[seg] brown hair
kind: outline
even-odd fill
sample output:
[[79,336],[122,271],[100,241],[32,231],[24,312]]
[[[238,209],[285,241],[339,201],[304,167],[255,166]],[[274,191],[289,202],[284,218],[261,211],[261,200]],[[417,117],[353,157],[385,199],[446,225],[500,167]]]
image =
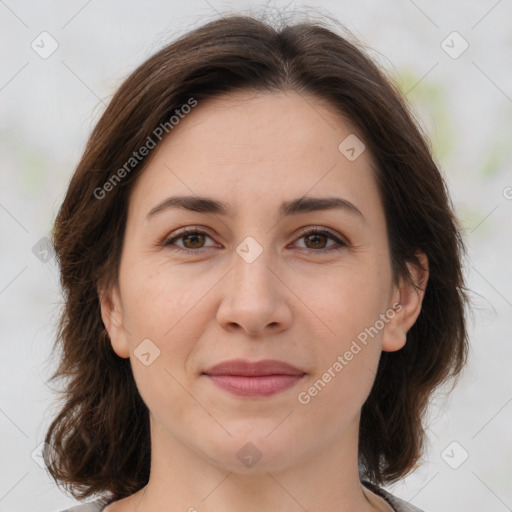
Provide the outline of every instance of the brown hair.
[[[457,378],[467,359],[468,345],[464,311],[467,300],[462,270],[464,247],[443,178],[434,162],[425,136],[420,132],[400,93],[386,76],[358,46],[319,23],[298,23],[277,29],[260,20],[243,16],[229,16],[201,26],[160,50],[141,65],[124,81],[95,127],[68,188],[53,229],[53,241],[60,266],[65,302],[55,346],[62,350],[60,364],[51,379],[65,378],[62,408],[47,432],[46,441],[53,449],[52,457],[47,449],[44,458],[54,479],[78,498],[110,493],[116,500],[131,495],[148,483],[150,466],[149,414],[134,381],[129,360],[118,357],[113,351],[100,314],[98,285],[116,286],[130,191],[137,177],[149,161],[149,155],[136,164],[136,172],[112,182],[115,170],[123,168],[134,152],[146,144],[154,131],[192,98],[198,102],[235,90],[279,91],[290,90],[324,100],[339,114],[356,125],[376,164],[374,171],[384,205],[389,235],[390,254],[394,278],[411,279],[406,263],[421,266],[414,253],[420,248],[429,258],[429,278],[421,313],[410,331],[404,349],[382,353],[372,392],[362,407],[359,447],[360,475],[377,485],[394,482],[412,470],[420,458],[426,433],[422,421],[430,395],[442,382]],[[108,193],[98,193],[110,179]]]

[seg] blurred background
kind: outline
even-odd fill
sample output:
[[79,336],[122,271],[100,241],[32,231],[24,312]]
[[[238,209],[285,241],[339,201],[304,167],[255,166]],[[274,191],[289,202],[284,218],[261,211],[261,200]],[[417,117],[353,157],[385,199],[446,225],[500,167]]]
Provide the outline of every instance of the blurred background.
[[83,152],[87,138],[121,81],[149,56],[171,40],[194,27],[221,15],[233,12],[252,14],[266,13],[272,19],[287,11],[333,16],[372,49],[370,53],[398,83],[431,141],[435,156],[449,184],[455,208],[463,226],[469,251],[465,270],[474,303],[470,318],[471,350],[470,363],[453,393],[438,392],[429,413],[429,440],[422,465],[404,481],[387,489],[427,512],[503,512],[512,510],[512,266],[512,25],[512,1],[506,0],[440,1],[427,0],[319,1],[308,5],[298,1],[251,2],[219,0],[168,1],[112,0],[0,0],[0,150],[0,512],[53,512],[77,503],[58,489],[41,465],[40,446],[56,407],[55,396],[46,383],[57,362],[50,352],[61,302],[57,266],[46,240],[71,176]]

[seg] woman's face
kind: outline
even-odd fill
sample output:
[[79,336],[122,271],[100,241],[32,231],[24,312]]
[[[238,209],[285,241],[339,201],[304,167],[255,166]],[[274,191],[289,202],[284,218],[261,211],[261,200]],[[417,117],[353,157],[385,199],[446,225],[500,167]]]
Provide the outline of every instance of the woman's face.
[[[291,93],[237,93],[200,103],[154,151],[151,162],[138,179],[130,197],[118,289],[102,295],[102,314],[117,355],[130,358],[137,386],[150,411],[153,442],[179,447],[225,469],[240,472],[288,468],[337,443],[355,443],[360,410],[372,387],[381,351],[401,349],[406,334],[419,312],[421,297],[405,286],[398,288],[393,285],[384,211],[372,172],[370,156],[351,126],[334,117],[332,110],[315,98]],[[282,361],[297,368],[302,377],[214,377],[205,373],[215,365],[232,359]],[[200,212],[193,209],[200,196],[214,202]],[[313,201],[319,199],[339,200],[337,205]]]

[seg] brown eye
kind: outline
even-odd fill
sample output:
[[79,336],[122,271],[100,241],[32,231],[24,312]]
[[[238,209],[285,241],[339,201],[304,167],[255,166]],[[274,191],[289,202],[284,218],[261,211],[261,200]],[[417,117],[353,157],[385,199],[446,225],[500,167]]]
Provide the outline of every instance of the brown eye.
[[[308,248],[316,249],[320,249],[325,248],[325,246],[329,237],[328,237],[324,234],[313,233],[305,236],[304,235],[304,239],[310,242],[312,246],[308,246]],[[306,241],[306,245],[308,245],[307,243]]]
[[[174,250],[199,252],[200,249],[212,247],[205,245],[207,239],[211,239],[211,237],[205,233],[197,230],[187,229],[189,230],[183,230],[175,236],[167,240],[163,244],[164,246]],[[182,243],[175,243],[180,242]]]
[[181,238],[185,247],[190,249],[194,249],[201,248],[205,238],[204,234],[200,233],[193,233],[195,234],[191,234],[183,236]]
[[[303,233],[298,240],[304,240],[305,246],[300,248],[314,252],[329,252],[342,249],[348,245],[329,231],[321,229],[312,229]],[[205,245],[207,239],[212,239],[209,235],[201,231],[195,230],[187,229],[180,232],[180,233],[164,242],[163,245],[173,250],[182,251],[199,252],[204,248],[212,247],[212,245]],[[329,240],[333,242],[329,245]]]
[[[328,252],[342,249],[348,245],[332,233],[323,229],[312,229],[302,234],[299,238],[299,240],[304,240],[305,247],[301,248],[315,252]],[[334,242],[329,245],[327,245],[330,240]]]

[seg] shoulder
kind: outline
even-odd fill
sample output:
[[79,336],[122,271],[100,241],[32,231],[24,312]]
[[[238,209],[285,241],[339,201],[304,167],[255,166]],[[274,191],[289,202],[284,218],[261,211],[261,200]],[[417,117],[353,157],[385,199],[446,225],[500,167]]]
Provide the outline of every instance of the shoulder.
[[362,481],[363,485],[376,494],[380,496],[387,501],[396,512],[424,512],[424,511],[401,499],[393,495],[387,491],[367,481]]
[[100,512],[108,505],[110,501],[105,498],[101,498],[94,501],[82,504],[66,509],[60,512]]

